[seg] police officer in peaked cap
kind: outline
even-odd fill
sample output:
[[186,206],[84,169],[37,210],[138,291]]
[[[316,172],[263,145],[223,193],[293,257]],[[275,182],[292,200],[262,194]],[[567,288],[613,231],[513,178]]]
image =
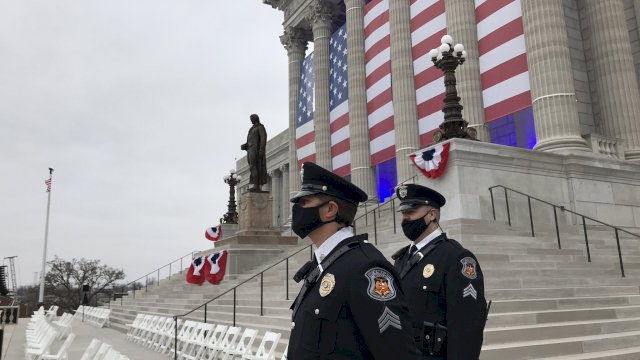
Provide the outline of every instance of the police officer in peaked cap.
[[288,360],[325,359],[420,359],[420,353],[414,341],[412,325],[398,277],[393,267],[373,245],[368,243],[366,234],[355,236],[352,226],[359,202],[367,200],[367,194],[353,184],[316,164],[307,162],[303,164],[301,190],[292,199],[292,230],[302,238],[309,237],[316,247],[313,258],[298,271],[294,277],[296,281],[302,280],[302,287],[291,308],[293,312],[288,350]]
[[440,193],[427,187],[413,184],[396,186],[396,195],[400,201],[399,210],[402,214],[402,228],[405,235],[412,243],[398,250],[392,257],[408,302],[415,331],[414,336],[423,355],[422,359],[478,360],[483,340],[483,332],[487,317],[487,306],[484,294],[483,275],[476,257],[468,250],[442,232],[439,226],[440,210],[445,204],[446,200]]

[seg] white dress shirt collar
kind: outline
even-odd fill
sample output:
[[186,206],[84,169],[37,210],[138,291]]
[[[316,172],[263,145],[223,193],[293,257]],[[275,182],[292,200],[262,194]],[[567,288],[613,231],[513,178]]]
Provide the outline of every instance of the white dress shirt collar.
[[344,227],[331,236],[317,248],[314,252],[317,262],[320,264],[323,259],[342,241],[347,238],[354,236],[353,229],[350,227]]
[[438,227],[434,232],[430,233],[427,237],[416,244],[414,245],[417,247],[417,251],[421,250],[421,249],[434,239],[441,235],[443,233],[442,232]]

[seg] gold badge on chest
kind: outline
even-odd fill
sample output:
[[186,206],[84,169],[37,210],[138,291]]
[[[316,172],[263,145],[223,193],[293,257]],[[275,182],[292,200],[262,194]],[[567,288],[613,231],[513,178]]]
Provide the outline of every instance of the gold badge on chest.
[[429,264],[425,266],[423,270],[423,276],[424,278],[428,278],[432,276],[435,270],[434,266],[433,264]]
[[322,297],[325,297],[331,293],[335,286],[335,278],[333,274],[329,273],[327,273],[322,279],[319,288],[319,292]]

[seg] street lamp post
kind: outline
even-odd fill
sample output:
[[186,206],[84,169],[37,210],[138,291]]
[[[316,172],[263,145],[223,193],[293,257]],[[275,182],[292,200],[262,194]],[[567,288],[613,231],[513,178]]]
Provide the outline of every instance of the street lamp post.
[[454,39],[449,35],[444,35],[441,40],[441,45],[437,48],[430,51],[429,56],[436,67],[443,71],[444,75],[445,92],[444,105],[442,110],[444,113],[444,121],[439,126],[439,130],[434,133],[433,138],[434,142],[439,142],[453,138],[464,138],[476,140],[477,131],[473,128],[467,128],[468,122],[462,118],[462,111],[463,107],[460,103],[460,98],[457,93],[455,71],[458,66],[464,63],[467,55],[462,44],[452,45]]
[[231,169],[230,174],[223,177],[224,182],[228,184],[230,188],[228,207],[228,212],[224,215],[223,219],[223,223],[230,224],[238,224],[238,217],[237,208],[235,200],[235,186],[241,181],[242,177],[236,173],[235,169]]

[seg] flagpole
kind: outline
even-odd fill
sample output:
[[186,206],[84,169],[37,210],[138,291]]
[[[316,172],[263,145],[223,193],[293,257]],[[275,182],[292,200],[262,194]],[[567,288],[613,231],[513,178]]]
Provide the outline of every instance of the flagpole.
[[44,292],[45,280],[46,262],[47,248],[48,234],[49,220],[50,208],[51,192],[51,188],[52,174],[54,170],[53,168],[49,168],[50,174],[49,183],[47,188],[48,190],[48,197],[46,219],[45,231],[44,244],[41,274],[40,286],[39,291],[38,306],[44,306]]

